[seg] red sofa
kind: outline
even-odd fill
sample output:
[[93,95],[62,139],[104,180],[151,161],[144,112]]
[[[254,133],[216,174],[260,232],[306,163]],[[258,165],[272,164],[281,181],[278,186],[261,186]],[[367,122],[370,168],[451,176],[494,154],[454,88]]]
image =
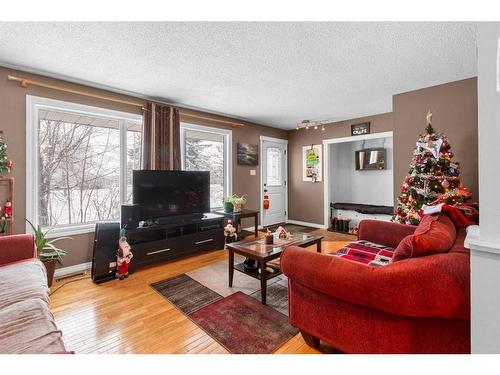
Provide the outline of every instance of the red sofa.
[[50,311],[46,271],[44,265],[37,259],[33,235],[13,235],[11,236],[0,237],[0,354],[35,354],[66,353],[61,332],[57,327]]
[[[398,261],[379,268],[368,266],[326,254],[320,254],[293,246],[286,249],[281,258],[282,270],[289,280],[289,318],[292,325],[300,329],[305,340],[310,346],[317,347],[321,340],[346,353],[470,353],[470,251],[464,247],[465,230],[459,228],[454,245],[449,252]],[[406,236],[413,233],[416,227],[374,220],[365,220],[360,223],[358,239],[396,248],[400,241]]]

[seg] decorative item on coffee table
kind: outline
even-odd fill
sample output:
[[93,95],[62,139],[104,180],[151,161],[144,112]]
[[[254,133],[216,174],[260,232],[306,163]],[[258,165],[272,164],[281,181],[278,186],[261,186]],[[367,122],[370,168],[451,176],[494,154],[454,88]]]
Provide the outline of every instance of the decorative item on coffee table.
[[268,229],[267,228],[267,233],[265,235],[265,244],[268,245],[272,245],[274,242],[274,236],[272,232]]

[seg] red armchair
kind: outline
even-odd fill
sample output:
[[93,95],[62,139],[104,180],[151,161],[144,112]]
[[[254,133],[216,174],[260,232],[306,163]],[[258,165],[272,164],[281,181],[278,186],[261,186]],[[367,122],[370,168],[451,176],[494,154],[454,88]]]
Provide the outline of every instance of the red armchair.
[[[306,342],[315,348],[321,339],[345,353],[470,353],[470,264],[469,251],[463,247],[465,231],[459,229],[454,246],[449,252],[399,261],[380,268],[368,266],[326,254],[320,254],[293,246],[285,250],[281,258],[281,266],[284,273],[289,279],[289,318],[292,325],[300,329]],[[406,235],[414,233],[415,227],[373,220],[363,220],[360,225],[358,238],[394,248]]]
[[38,257],[36,254],[36,249],[33,235],[25,234],[16,235],[6,236],[0,237],[0,266],[15,262]]

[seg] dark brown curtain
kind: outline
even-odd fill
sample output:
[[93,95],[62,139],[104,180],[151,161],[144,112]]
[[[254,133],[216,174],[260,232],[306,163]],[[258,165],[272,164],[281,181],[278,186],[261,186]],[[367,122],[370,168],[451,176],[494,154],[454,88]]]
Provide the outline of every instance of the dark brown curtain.
[[172,152],[173,156],[172,163],[172,170],[180,170],[181,168],[180,142],[180,120],[179,111],[177,108],[173,108],[172,111]]
[[171,109],[167,106],[155,105],[156,110],[155,113],[154,140],[155,145],[154,152],[154,169],[159,170],[170,170],[170,113]]
[[158,170],[163,170],[180,169],[181,164],[180,157],[180,125],[179,112],[177,108],[152,103],[148,103],[144,109],[143,122],[143,169]]
[[143,116],[142,139],[142,169],[148,170],[152,169],[152,151],[153,147],[152,142],[153,136],[152,131],[153,133],[153,115],[154,117],[153,108],[153,103],[147,103],[143,110]]

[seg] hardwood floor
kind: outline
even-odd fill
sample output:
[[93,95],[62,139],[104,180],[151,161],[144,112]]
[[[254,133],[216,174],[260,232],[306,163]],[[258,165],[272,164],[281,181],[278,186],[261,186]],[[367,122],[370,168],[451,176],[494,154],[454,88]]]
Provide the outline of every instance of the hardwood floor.
[[[81,353],[228,353],[224,348],[149,286],[151,283],[175,276],[209,264],[227,260],[226,250],[217,250],[141,269],[123,281],[115,280],[97,285],[88,278],[73,281],[61,287],[68,279],[55,282],[51,290],[56,291],[51,296],[51,308],[68,349]],[[299,353],[310,354],[319,352],[306,345],[299,333],[278,349],[276,353]],[[338,248],[346,241],[353,238],[320,230],[316,230],[328,237],[323,243],[323,251],[327,252]]]

